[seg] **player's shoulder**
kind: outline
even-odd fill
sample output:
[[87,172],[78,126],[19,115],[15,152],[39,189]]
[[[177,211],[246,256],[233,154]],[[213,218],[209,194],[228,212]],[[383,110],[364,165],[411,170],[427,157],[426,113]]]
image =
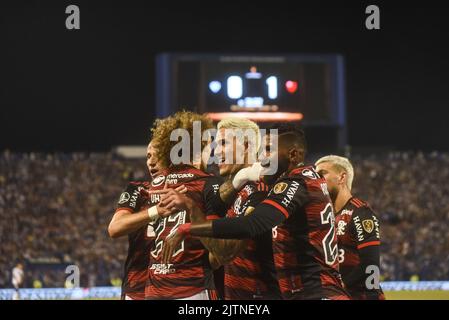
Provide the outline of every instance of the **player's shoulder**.
[[171,179],[184,180],[189,180],[203,178],[209,178],[213,177],[212,175],[194,167],[189,165],[184,165],[180,166],[177,166],[168,171],[166,177],[169,181]]
[[220,176],[212,175],[214,174],[207,173],[207,176],[204,176],[204,179],[210,184],[217,184],[221,185],[224,181],[224,178]]
[[242,189],[242,190],[246,190],[244,189],[251,191],[250,193],[261,192],[268,192],[270,189],[268,185],[265,182],[261,181],[248,181]]
[[267,196],[270,189],[266,183],[260,181],[258,182],[249,181],[240,189],[237,195],[237,200],[240,199],[245,199],[258,198],[261,196]]
[[323,179],[316,171],[314,166],[310,165],[304,165],[296,168],[289,172],[288,177],[307,181],[312,181],[321,180]]
[[208,192],[213,192],[213,194],[217,194],[221,184],[225,181],[224,180],[221,176],[209,175],[208,176],[202,177],[198,179],[193,181],[192,183],[196,183],[197,185],[201,185],[205,193],[206,197]]
[[140,187],[149,188],[149,186],[152,184],[148,181],[129,181],[127,185],[127,187],[132,187],[136,188]]
[[349,202],[354,208],[358,208],[369,207],[368,203],[364,201],[357,197],[352,197],[349,201]]
[[353,197],[348,201],[348,205],[347,207],[353,211],[353,216],[357,216],[366,217],[370,216],[378,218],[376,213],[371,207],[368,202],[364,201],[357,197]]
[[[290,171],[284,178],[286,180],[294,181],[300,184],[307,189],[323,189],[324,187],[327,189],[326,183],[324,178],[319,175],[316,171],[314,166],[311,165],[305,166],[300,166]],[[290,181],[284,181],[288,183]]]

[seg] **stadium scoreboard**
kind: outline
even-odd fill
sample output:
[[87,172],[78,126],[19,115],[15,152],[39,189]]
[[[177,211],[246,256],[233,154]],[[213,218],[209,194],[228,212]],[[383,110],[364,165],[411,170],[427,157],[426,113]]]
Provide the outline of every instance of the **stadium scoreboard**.
[[262,123],[289,121],[296,121],[306,128],[307,133],[318,130],[331,136],[330,146],[341,148],[346,144],[346,136],[344,82],[344,64],[342,56],[334,54],[325,55],[315,54],[262,55],[177,53],[166,53],[156,56],[156,93],[157,117],[165,117],[179,110],[184,109],[208,114],[215,122],[227,117],[243,117]]

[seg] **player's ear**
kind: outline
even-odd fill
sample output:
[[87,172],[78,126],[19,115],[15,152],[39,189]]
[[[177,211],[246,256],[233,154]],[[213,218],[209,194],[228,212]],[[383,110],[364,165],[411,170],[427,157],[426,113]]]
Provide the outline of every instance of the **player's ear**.
[[342,171],[339,175],[339,182],[340,184],[344,184],[344,185],[346,184],[347,174],[345,171]]
[[299,163],[300,161],[300,154],[299,149],[295,148],[293,148],[289,150],[289,159],[291,163]]

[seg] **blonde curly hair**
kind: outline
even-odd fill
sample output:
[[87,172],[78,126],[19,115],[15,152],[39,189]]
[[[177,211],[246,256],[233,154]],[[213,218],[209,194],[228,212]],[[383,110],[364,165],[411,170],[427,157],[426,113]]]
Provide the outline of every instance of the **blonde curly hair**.
[[[215,128],[214,127],[213,121],[205,115],[183,110],[175,113],[175,114],[162,119],[156,119],[151,130],[152,134],[152,142],[158,151],[160,160],[165,167],[172,165],[170,157],[170,152],[175,145],[178,144],[178,141],[171,141],[170,137],[173,131],[177,129],[184,129],[189,133],[190,139],[190,145],[191,165],[195,159],[201,156],[193,154],[193,145],[192,141],[193,135],[193,122],[198,121],[201,125],[201,135],[203,135],[204,131]],[[206,145],[208,141],[201,141],[201,151]]]

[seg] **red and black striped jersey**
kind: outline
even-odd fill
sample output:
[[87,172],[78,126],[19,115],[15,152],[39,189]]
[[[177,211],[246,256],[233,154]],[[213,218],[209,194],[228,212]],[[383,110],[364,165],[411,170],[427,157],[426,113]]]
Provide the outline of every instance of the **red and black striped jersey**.
[[[224,266],[224,291],[226,300],[242,300],[265,299],[280,299],[280,294],[275,272],[273,257],[271,238],[271,231],[247,241],[248,245],[229,263]],[[250,207],[254,207],[266,198],[268,191],[268,186],[260,181],[259,183],[251,182],[245,185],[237,194],[232,206],[228,210],[226,214],[227,218],[234,218],[244,216],[246,211]]]
[[343,288],[341,278],[338,269],[337,252],[337,238],[335,230],[335,218],[325,179],[317,174],[313,166],[304,166],[296,168],[279,178],[266,199],[261,203],[269,205],[281,212],[286,218],[285,222],[273,229],[273,242],[274,260],[281,292],[284,299],[348,299],[348,295]]
[[[375,261],[375,265],[379,268],[380,260],[378,247],[380,246],[380,224],[377,216],[367,203],[353,196],[336,215],[336,223],[339,252],[338,258],[340,265],[340,271],[347,290],[354,299],[385,299],[380,285],[377,289],[368,289],[366,285],[366,279],[369,274],[364,270],[357,270],[361,268],[366,269],[365,264],[370,265]],[[362,250],[374,246],[377,248],[368,254],[374,255],[369,263],[362,263],[363,255]]]
[[[167,236],[175,231],[180,225],[190,221],[190,217],[184,210],[168,217],[157,220],[154,226],[155,240],[149,254],[149,275],[145,292],[145,299],[179,299],[192,296],[204,290],[214,290],[214,283],[213,272],[208,260],[208,252],[198,238],[187,238],[181,243],[173,255],[172,264],[162,264],[161,259],[162,246]],[[188,191],[186,195],[193,199],[206,215],[214,214],[209,200],[217,194],[221,179],[190,166],[183,165],[169,168],[164,175],[158,177],[153,180],[150,190],[163,189],[166,183],[172,189],[184,184]],[[152,195],[154,201],[159,201],[159,195]]]
[[[142,227],[128,235],[128,253],[124,267],[124,274],[122,282],[122,300],[126,295],[135,300],[144,299],[145,295],[145,286],[148,276],[148,269],[149,259],[148,252],[153,244],[154,238],[153,226],[149,224],[148,226]],[[150,200],[146,194],[142,192],[142,189],[148,190],[150,185],[148,182],[130,182],[127,187],[122,193],[118,202],[116,212],[120,210],[125,210],[134,213],[144,210],[151,206]]]

